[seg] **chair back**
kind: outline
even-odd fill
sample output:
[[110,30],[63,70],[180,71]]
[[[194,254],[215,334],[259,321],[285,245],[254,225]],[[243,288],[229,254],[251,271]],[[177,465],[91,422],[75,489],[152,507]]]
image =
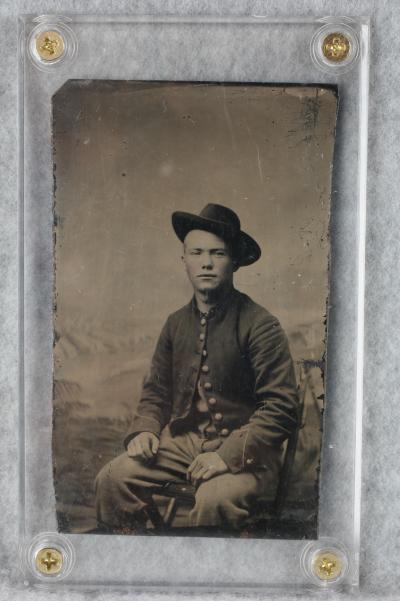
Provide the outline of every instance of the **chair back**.
[[294,463],[300,430],[304,426],[303,421],[305,398],[308,386],[308,375],[302,366],[300,372],[298,388],[298,395],[299,401],[298,405],[297,426],[288,439],[286,445],[283,462],[278,483],[274,504],[274,512],[278,518],[281,514],[287,498],[291,474]]

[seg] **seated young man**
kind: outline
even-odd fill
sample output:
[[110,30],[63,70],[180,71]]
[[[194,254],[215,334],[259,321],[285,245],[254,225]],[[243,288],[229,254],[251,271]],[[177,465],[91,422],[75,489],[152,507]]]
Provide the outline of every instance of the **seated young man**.
[[189,481],[196,486],[195,503],[188,516],[188,526],[239,529],[247,520],[253,501],[270,496],[276,487],[281,461],[281,445],[297,425],[297,392],[293,364],[286,337],[277,319],[247,296],[234,288],[233,277],[236,270],[258,260],[262,252],[254,239],[242,231],[238,216],[231,209],[210,203],[197,215],[176,211],[172,217],[174,230],[183,244],[183,261],[195,294],[189,303],[168,317],[160,335],[133,423],[125,441],[126,451],[103,467],[96,479],[96,505],[99,524],[115,532],[139,532],[145,529],[149,499],[148,489],[169,482],[183,483]]

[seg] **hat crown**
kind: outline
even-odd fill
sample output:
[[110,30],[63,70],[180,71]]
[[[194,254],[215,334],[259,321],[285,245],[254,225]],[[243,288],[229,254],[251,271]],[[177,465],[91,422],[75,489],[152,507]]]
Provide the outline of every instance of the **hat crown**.
[[232,210],[224,206],[218,204],[214,204],[210,203],[205,206],[200,213],[199,216],[214,221],[222,223],[229,228],[230,232],[232,236],[239,234],[241,226],[240,221],[236,213]]

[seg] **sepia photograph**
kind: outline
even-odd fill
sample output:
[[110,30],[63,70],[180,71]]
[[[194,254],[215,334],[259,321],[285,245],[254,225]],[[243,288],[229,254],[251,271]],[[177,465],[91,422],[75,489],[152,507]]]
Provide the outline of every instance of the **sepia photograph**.
[[54,254],[53,468],[58,530],[67,533],[310,539],[318,536],[319,473],[326,399],[324,386],[328,329],[331,186],[338,101],[337,86],[323,85],[86,80],[70,80],[53,96]]

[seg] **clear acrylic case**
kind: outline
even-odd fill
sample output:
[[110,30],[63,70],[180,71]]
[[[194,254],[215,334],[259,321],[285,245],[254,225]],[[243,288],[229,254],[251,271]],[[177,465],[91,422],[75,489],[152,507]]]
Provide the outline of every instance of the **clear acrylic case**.
[[[247,17],[153,17],[28,15],[20,17],[20,123],[20,434],[20,535],[22,578],[29,583],[67,588],[94,588],[102,586],[158,589],[300,591],[312,588],[357,587],[359,554],[362,408],[363,387],[364,257],[366,197],[369,38],[369,19],[317,17],[271,19],[258,14]],[[52,95],[71,79],[337,84],[340,95],[332,186],[330,288],[326,394],[320,486],[319,533],[317,540],[248,540],[244,539],[106,536],[57,533],[52,467],[53,271],[53,228]],[[34,44],[38,33],[49,30],[60,32],[66,45],[64,56],[51,62],[41,61]],[[316,553],[333,550],[343,562],[340,577],[331,581],[318,578],[312,568]],[[322,53],[322,41],[331,32],[343,32],[350,41],[350,52],[344,62],[330,62]],[[42,547],[56,547],[64,554],[62,570],[49,576],[36,570],[35,556]]]

